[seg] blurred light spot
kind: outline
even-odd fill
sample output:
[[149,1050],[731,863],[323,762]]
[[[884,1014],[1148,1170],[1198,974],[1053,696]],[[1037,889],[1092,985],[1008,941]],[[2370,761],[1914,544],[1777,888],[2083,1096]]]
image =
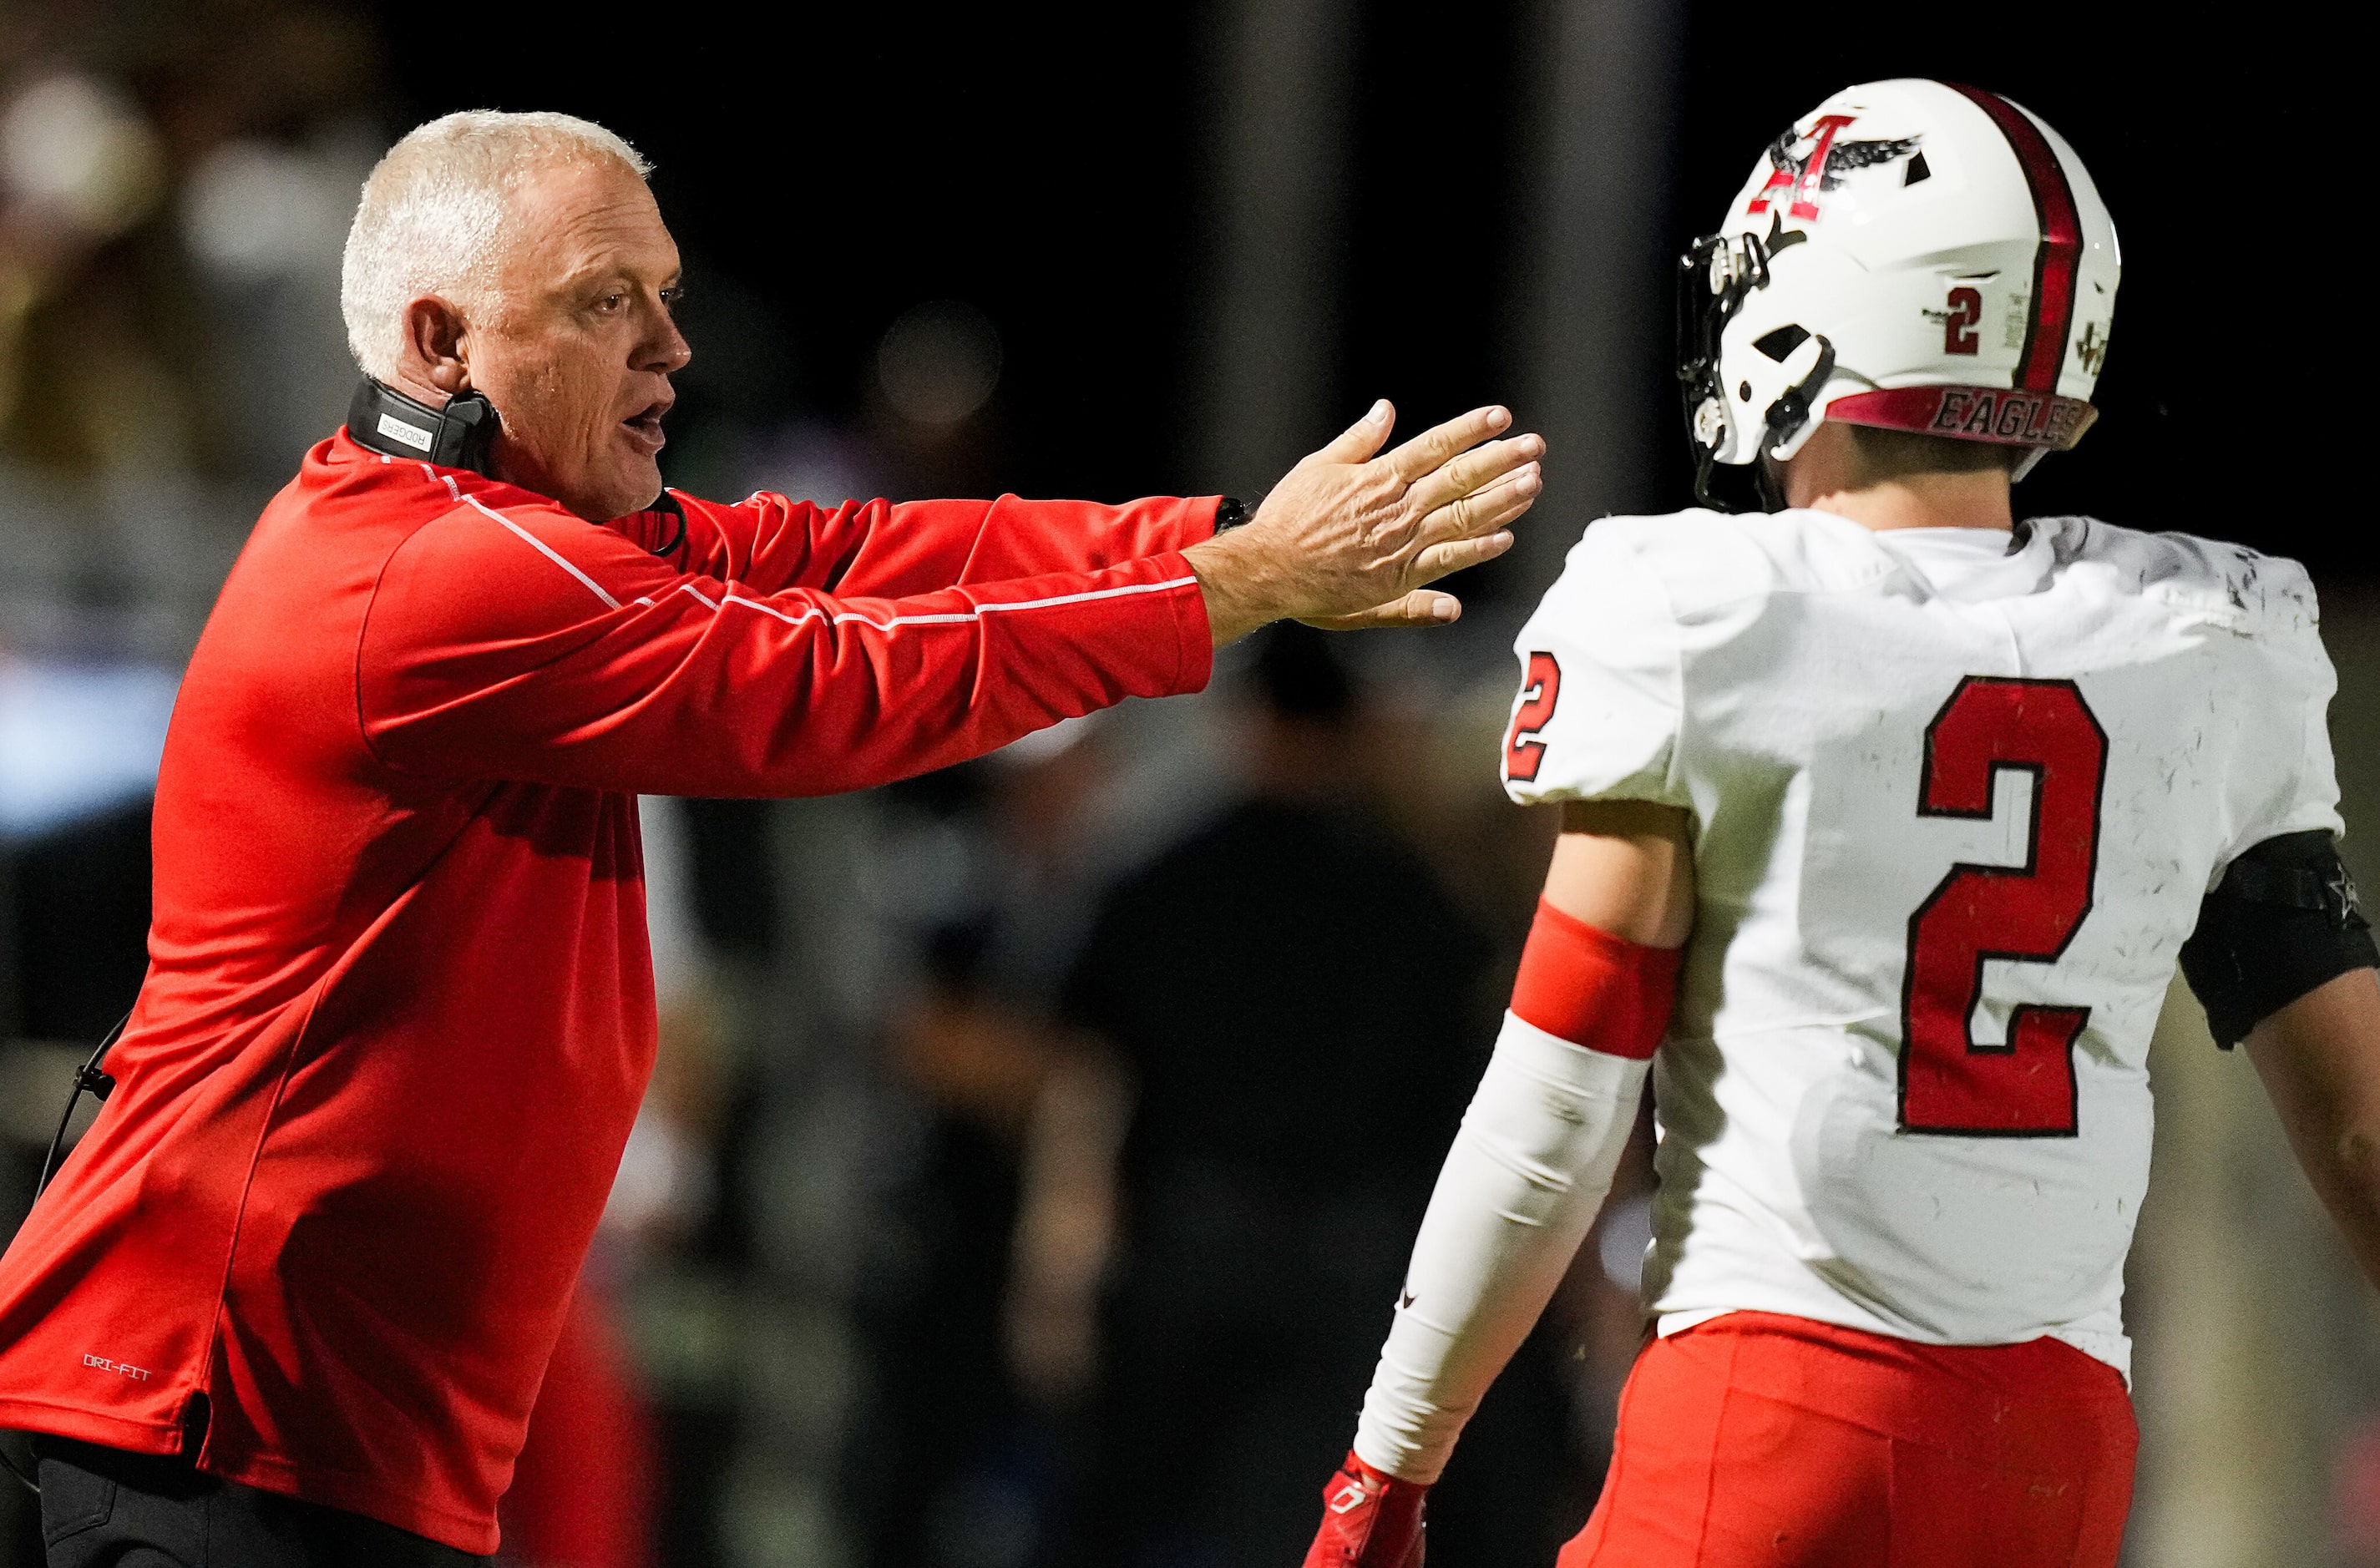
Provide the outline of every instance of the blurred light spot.
[[252,140],[230,142],[212,152],[193,171],[183,198],[180,215],[185,240],[200,261],[233,276],[253,280],[326,267],[335,272],[355,198],[345,183],[305,154]]
[[1062,719],[1050,726],[1027,734],[991,754],[1002,764],[1012,766],[1030,766],[1056,760],[1097,731],[1101,714],[1090,714]]
[[1002,344],[990,322],[977,309],[961,301],[941,300],[915,306],[893,322],[878,347],[877,369],[880,384],[890,405],[904,418],[929,427],[944,428],[956,425],[981,408],[992,395],[1002,367]]
[[37,80],[17,94],[0,115],[0,184],[26,205],[46,209],[94,237],[107,237],[134,225],[152,209],[163,189],[163,164],[155,134],[130,98],[113,85],[84,76],[58,75]]
[[700,1150],[648,1102],[633,1123],[601,1219],[602,1225],[638,1236],[666,1227],[692,1230],[709,1210],[713,1194],[711,1172]]
[[14,662],[0,665],[0,834],[30,838],[145,796],[153,790],[178,678],[170,669],[141,664],[84,665]]
[[877,480],[868,471],[864,453],[852,441],[825,425],[797,419],[754,437],[738,467],[733,490],[774,492],[832,510],[849,501],[880,493]]
[[1632,1292],[1641,1290],[1644,1264],[1653,1239],[1652,1203],[1649,1196],[1640,1195],[1613,1206],[1604,1221],[1598,1243],[1598,1262],[1608,1281],[1617,1288]]

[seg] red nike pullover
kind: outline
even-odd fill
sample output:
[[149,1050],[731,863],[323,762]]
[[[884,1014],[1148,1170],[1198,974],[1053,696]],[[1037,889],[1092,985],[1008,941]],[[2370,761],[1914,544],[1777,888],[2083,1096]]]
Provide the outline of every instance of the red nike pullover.
[[107,1063],[119,1087],[0,1261],[0,1424],[147,1453],[176,1453],[195,1397],[208,1402],[200,1468],[231,1480],[367,1514],[474,1553],[496,1549],[495,1509],[650,1066],[655,1027],[635,796],[796,796],[865,787],[977,755],[1066,715],[1204,686],[1212,663],[1204,602],[1179,549],[1212,530],[1213,501],[872,503],[828,511],[771,494],[592,526],[538,495],[468,473],[371,455],[341,434],[311,451],[298,480],[268,506],[224,589],[180,689],[157,790],[152,965],[129,1027]]

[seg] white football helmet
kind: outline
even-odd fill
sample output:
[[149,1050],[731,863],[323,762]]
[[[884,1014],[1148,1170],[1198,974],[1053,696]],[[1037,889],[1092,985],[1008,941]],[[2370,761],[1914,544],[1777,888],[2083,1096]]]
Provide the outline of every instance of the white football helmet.
[[1828,99],[1770,145],[1718,233],[1696,242],[1681,261],[1679,373],[1698,463],[1696,494],[1709,505],[1717,465],[1754,466],[1763,498],[1777,504],[1758,457],[1791,458],[1825,419],[2034,448],[2016,472],[2021,478],[2046,450],[2071,447],[2096,415],[2089,400],[2106,357],[2120,262],[2111,219],[2081,160],[2057,133],[2022,106],[1980,90],[1914,78],[1852,87]]

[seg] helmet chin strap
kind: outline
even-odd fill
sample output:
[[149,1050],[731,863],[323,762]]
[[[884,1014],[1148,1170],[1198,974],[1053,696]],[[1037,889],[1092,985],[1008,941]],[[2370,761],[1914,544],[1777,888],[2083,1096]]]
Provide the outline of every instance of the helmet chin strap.
[[1813,421],[1815,402],[1835,370],[1837,356],[1831,341],[1822,334],[1813,334],[1795,348],[1784,368],[1789,376],[1797,368],[1803,372],[1789,383],[1766,410],[1759,454],[1790,456],[1789,446],[1796,450]]
[[1772,402],[1766,412],[1763,435],[1754,461],[1755,484],[1766,511],[1786,510],[1787,504],[1781,480],[1782,467],[1791,456],[1779,451],[1790,444],[1798,452],[1815,421],[1814,402],[1834,372],[1837,353],[1826,335],[1814,334],[1795,349],[1791,361],[1804,361],[1808,369]]

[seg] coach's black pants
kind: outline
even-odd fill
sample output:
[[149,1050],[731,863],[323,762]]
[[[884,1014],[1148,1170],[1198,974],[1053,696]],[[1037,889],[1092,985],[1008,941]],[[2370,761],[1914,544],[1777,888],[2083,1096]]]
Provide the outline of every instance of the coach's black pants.
[[54,1438],[37,1439],[43,1537],[49,1568],[459,1568],[489,1562],[375,1520],[228,1482],[200,1473],[188,1459],[139,1455]]

